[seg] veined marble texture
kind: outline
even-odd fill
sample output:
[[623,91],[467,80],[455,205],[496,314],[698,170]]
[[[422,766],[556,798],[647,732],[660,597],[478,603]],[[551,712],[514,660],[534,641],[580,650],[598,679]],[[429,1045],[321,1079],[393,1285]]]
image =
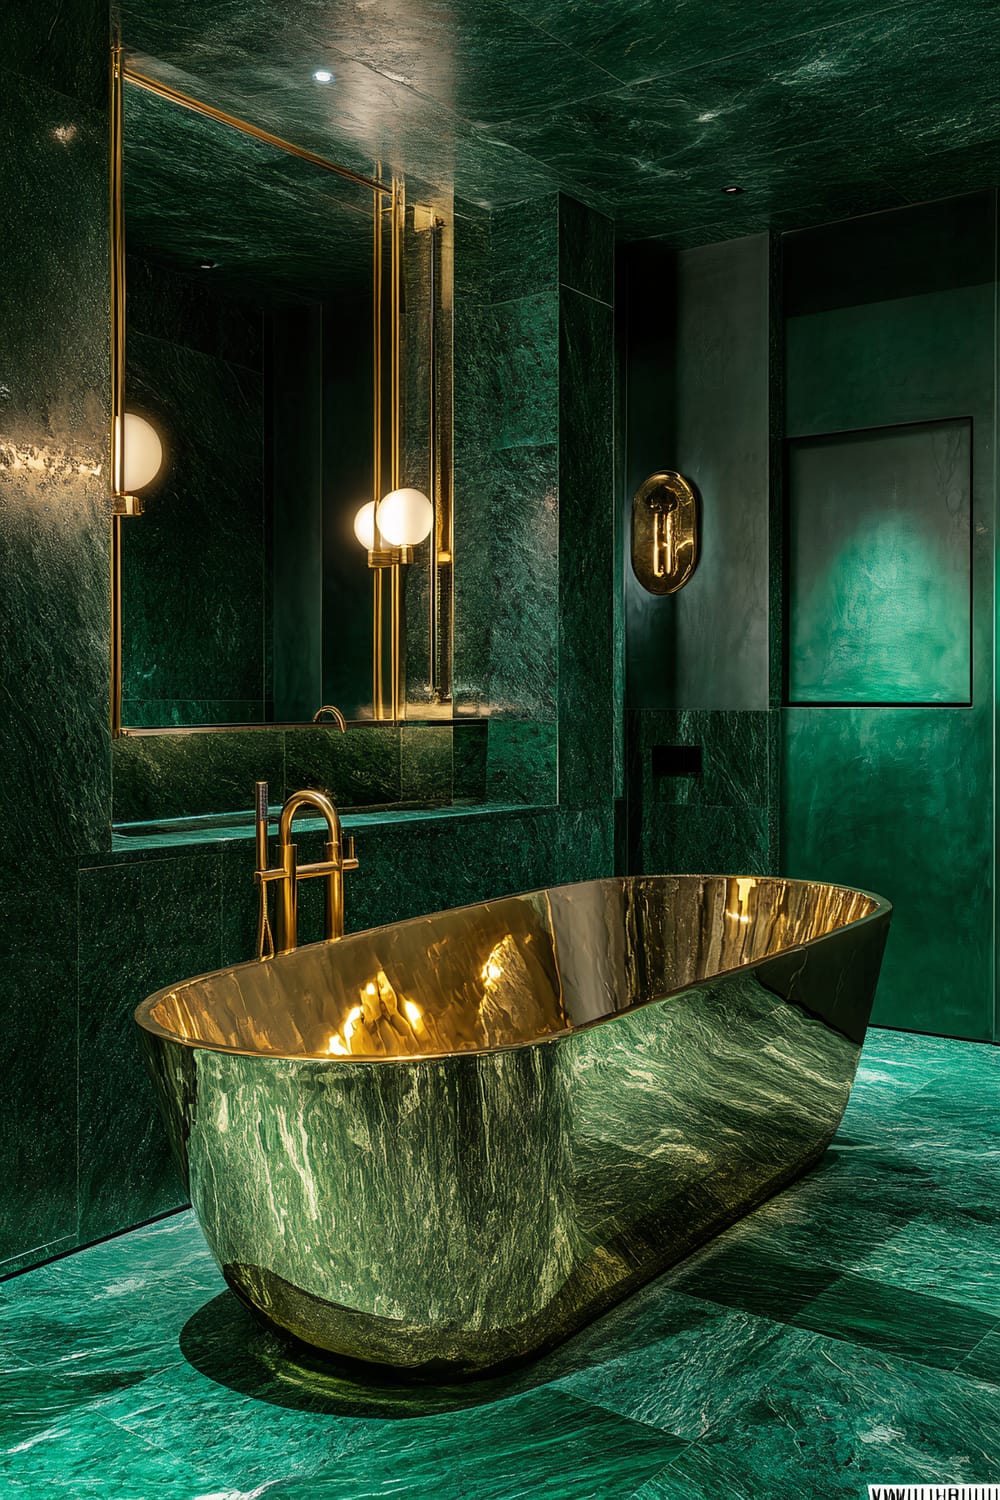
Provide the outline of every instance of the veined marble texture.
[[403,922],[273,960],[216,972],[157,993],[137,1011],[172,1140],[204,1232],[231,1288],[268,1323],[328,1352],[431,1373],[478,1374],[553,1345],[797,1177],[821,1156],[844,1114],[873,998],[890,915],[888,903],[856,891],[785,880],[691,876],[613,879],[560,887]]
[[264,1500],[504,1500],[537,1495],[549,1500],[703,1500],[801,1491],[814,1500],[859,1500],[868,1482],[976,1483],[993,1472],[1000,1447],[1000,1325],[994,1311],[998,1136],[983,1104],[996,1098],[1000,1048],[869,1028],[846,1117],[820,1166],[544,1358],[491,1378],[458,1383],[418,1381],[311,1353],[260,1326],[228,1291],[191,1212],[178,1214],[0,1283],[0,1493],[25,1500],[206,1500],[210,1496]]

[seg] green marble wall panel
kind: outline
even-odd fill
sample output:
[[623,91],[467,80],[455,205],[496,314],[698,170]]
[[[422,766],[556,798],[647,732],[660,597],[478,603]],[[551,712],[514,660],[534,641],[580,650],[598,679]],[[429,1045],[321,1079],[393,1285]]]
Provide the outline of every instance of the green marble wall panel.
[[44,0],[43,5],[29,6],[7,5],[0,14],[0,50],[5,75],[13,73],[53,92],[99,109],[104,109],[108,84],[109,11],[106,5],[84,0],[68,5],[62,0]]
[[52,859],[41,868],[26,861],[17,880],[5,883],[3,894],[5,917],[0,945],[0,1011],[4,1022],[0,1038],[0,1068],[4,1082],[0,1111],[0,1157],[4,1164],[4,1182],[0,1200],[0,1275],[14,1269],[34,1251],[38,1260],[75,1241],[77,1224],[76,1171],[77,1122],[76,1098],[77,1050],[75,861]]
[[558,199],[559,217],[559,256],[558,271],[560,283],[604,303],[613,305],[615,300],[615,236],[613,223],[605,216],[565,194],[560,194]]
[[966,419],[810,439],[788,445],[788,700],[792,703],[968,703],[971,697],[971,425]]
[[400,731],[398,727],[373,725],[341,733],[335,729],[306,728],[285,733],[285,795],[300,787],[318,787],[330,791],[338,805],[349,806],[375,805],[397,801],[400,795]]
[[452,754],[453,776],[453,800],[456,804],[467,803],[480,803],[486,800],[486,778],[489,720],[457,720],[453,727],[453,747]]
[[[521,782],[541,785],[549,802],[555,770],[537,764],[541,747],[554,744],[558,676],[560,395],[558,202],[551,196],[482,218],[466,213],[456,222],[456,414],[455,453],[456,709],[551,725],[542,735],[524,738],[534,753]],[[496,738],[486,794],[506,798],[503,788],[512,764],[498,760]],[[512,730],[508,748],[519,738]]]
[[[562,806],[581,806],[611,798],[614,792],[613,725],[621,706],[614,702],[614,391],[615,369],[614,313],[611,305],[563,285],[560,294],[559,479],[559,797]],[[601,278],[593,268],[614,260],[611,224],[595,217],[587,231],[576,267],[586,269],[592,285]],[[560,199],[562,237],[580,233],[579,208]]]
[[993,949],[993,554],[996,331],[994,194],[984,194],[789,237],[785,245],[787,332],[786,432],[793,436],[960,418],[972,419],[972,706],[967,708],[790,708],[783,714],[782,797],[782,867],[790,875],[820,875],[877,890],[895,903],[894,923],[874,1016],[879,1024],[981,1039],[992,1035]]
[[151,1108],[145,1066],[130,1017],[140,1000],[193,964],[200,970],[217,967],[221,960],[221,883],[219,855],[212,850],[191,856],[79,870],[79,1043],[81,1060],[79,1106],[79,1238],[83,1243],[117,1231],[125,1223],[143,1221],[185,1203],[185,1193]]
[[483,492],[490,493],[495,409],[493,398],[493,338],[491,274],[493,228],[489,214],[456,202],[454,237],[454,368],[456,393],[453,423],[453,520],[455,609],[453,659],[453,702],[455,714],[478,714],[488,705],[492,590],[491,507],[483,504]]
[[556,442],[508,447],[491,454],[491,537],[493,556],[492,596],[490,601],[491,641],[488,686],[490,713],[554,721],[557,712],[560,494],[559,479],[560,445]]
[[496,409],[494,446],[499,449],[555,442],[559,436],[558,414],[559,353],[558,336],[559,300],[554,290],[512,299],[493,305],[495,332],[493,375]]
[[489,801],[501,803],[522,803],[541,806],[556,803],[558,791],[556,773],[558,730],[556,721],[542,722],[520,718],[491,718],[488,722],[486,773],[486,796]]
[[[771,793],[772,717],[768,712],[628,712],[626,730],[630,835],[629,866],[636,872],[719,873],[723,872],[763,874],[775,869],[776,852],[770,826]],[[654,774],[653,752],[656,747],[696,746],[701,752],[701,770],[698,774],[678,775]]]
[[74,869],[78,855],[110,844],[110,750],[107,713],[109,537],[107,494],[107,123],[103,105],[106,71],[107,9],[82,1],[77,5],[7,6],[0,17],[0,152],[3,164],[0,222],[3,262],[0,295],[0,696],[3,707],[0,800],[7,854],[0,884],[4,920],[0,937],[0,1076],[0,1155],[6,1173],[0,1201],[0,1261],[5,1271],[73,1244],[76,1237],[76,910]]
[[107,843],[110,752],[107,722],[109,546],[105,467],[107,435],[106,209],[101,200],[107,177],[104,115],[10,73],[4,75],[0,119],[0,152],[5,165],[0,217],[0,240],[5,246],[0,308],[0,585],[4,601],[0,629],[0,699],[15,731],[6,741],[0,803],[6,836],[34,858],[60,857]]
[[264,729],[213,734],[126,736],[114,742],[114,822],[134,822],[223,812],[252,807],[254,781],[261,778],[271,782],[277,800],[284,785],[285,736],[279,731]]
[[490,277],[491,301],[501,303],[555,289],[560,279],[560,245],[561,223],[558,195],[550,194],[491,215],[491,256]]
[[453,732],[451,724],[433,725],[408,725],[404,723],[399,730],[399,751],[400,773],[399,798],[401,802],[427,805],[451,803],[453,795]]

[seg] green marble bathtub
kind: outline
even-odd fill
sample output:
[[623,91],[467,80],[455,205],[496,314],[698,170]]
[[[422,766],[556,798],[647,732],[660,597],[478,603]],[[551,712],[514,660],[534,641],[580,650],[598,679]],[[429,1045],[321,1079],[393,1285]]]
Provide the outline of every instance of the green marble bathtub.
[[800,1175],[822,1155],[845,1110],[872,1004],[891,912],[885,900],[845,888],[774,879],[685,876],[612,879],[560,887],[407,921],[192,979],[152,996],[136,1011],[165,1118],[202,1228],[230,1286],[266,1323],[330,1353],[436,1374],[483,1373],[551,1346]]

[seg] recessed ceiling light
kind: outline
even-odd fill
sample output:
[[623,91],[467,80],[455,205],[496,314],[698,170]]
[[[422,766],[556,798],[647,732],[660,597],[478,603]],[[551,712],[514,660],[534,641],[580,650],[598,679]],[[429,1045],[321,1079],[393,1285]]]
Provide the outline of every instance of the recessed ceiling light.
[[742,186],[736,185],[729,185],[722,188],[722,193],[729,195],[738,195],[742,194],[746,191]]
[[313,77],[315,81],[326,84],[333,80],[333,74],[329,71],[320,69],[314,72]]

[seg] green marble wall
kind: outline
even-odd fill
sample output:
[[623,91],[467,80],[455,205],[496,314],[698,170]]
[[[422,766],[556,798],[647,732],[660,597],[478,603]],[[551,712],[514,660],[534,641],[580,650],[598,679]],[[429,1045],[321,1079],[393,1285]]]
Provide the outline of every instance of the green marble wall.
[[[457,400],[455,418],[455,712],[488,712],[496,721],[529,720],[554,726],[557,714],[560,511],[561,500],[559,466],[560,364],[559,201],[555,195],[487,216],[465,210],[456,216],[455,363]],[[502,731],[496,745],[502,758]]]
[[[0,294],[0,672],[4,774],[0,786],[8,845],[17,855],[0,875],[2,904],[0,1161],[0,1275],[139,1221],[181,1201],[129,1019],[136,1003],[155,986],[250,954],[253,938],[252,841],[203,834],[182,842],[133,841],[111,849],[112,787],[108,722],[107,227],[106,10],[89,0],[44,0],[3,11],[0,125],[5,181],[0,217],[5,264]],[[553,750],[558,730],[562,805],[446,813],[364,827],[348,898],[348,926],[358,927],[553,882],[602,876],[612,870],[612,484],[610,225],[579,207],[551,200],[547,244],[565,268],[533,283],[522,265],[499,266],[495,324],[523,390],[502,403],[496,466],[514,497],[505,511],[502,485],[482,490],[474,464],[465,469],[470,535],[491,536],[498,521],[524,572],[538,563],[546,605],[540,636],[557,647],[561,671],[519,652],[514,610],[485,663],[466,649],[467,680],[534,685],[547,713],[513,717],[493,742],[492,786],[551,802]],[[166,740],[125,740],[116,745],[116,797],[139,817],[177,810],[246,805],[246,787],[260,774],[285,787],[327,774],[328,731],[301,731],[287,738],[262,732],[228,735],[221,760],[209,737],[171,741],[170,764],[148,758]],[[400,792],[441,785],[447,754],[438,729],[421,738],[409,726],[390,753]],[[489,740],[482,721],[455,726],[450,773],[454,794],[482,798],[488,778]],[[522,542],[561,485],[573,489],[543,556]],[[483,595],[465,643],[490,639],[492,596]],[[319,933],[316,891],[306,887],[303,934]],[[361,755],[372,743],[347,735],[332,741]],[[492,288],[478,306],[495,326]],[[460,397],[470,434],[481,417]],[[480,273],[490,279],[488,222]],[[365,765],[341,767],[347,777],[373,773]]]
[[0,872],[0,1016],[0,1075],[4,1080],[0,1110],[0,1260],[31,1250],[40,1256],[74,1241],[76,1234],[76,868],[79,857],[109,847],[110,749],[107,718],[109,535],[106,494],[108,306],[107,220],[106,7],[84,0],[71,7],[43,0],[38,5],[5,8],[0,53],[0,158],[3,162],[0,226],[3,257],[0,297],[0,691],[3,743],[0,810],[7,854]]
[[[773,716],[766,711],[630,711],[626,713],[627,785],[632,814],[629,824],[628,867],[635,872],[724,873],[768,874],[774,871]],[[703,757],[700,775],[655,774],[653,748],[660,745],[698,747]]]
[[[619,537],[624,604],[626,726],[627,865],[631,871],[766,872],[776,867],[776,714],[772,711],[771,654],[770,516],[776,474],[770,396],[778,308],[774,292],[774,249],[764,235],[678,252],[653,242],[625,247],[620,287],[626,314],[620,319],[619,356],[622,384],[623,461],[620,470]],[[662,468],[677,469],[695,485],[701,504],[701,554],[695,575],[676,596],[652,597],[637,582],[630,564],[632,495],[649,473]],[[700,748],[704,762],[700,773],[654,777],[652,758],[655,746]]]
[[[993,685],[996,323],[995,194],[985,193],[786,237],[787,385],[786,420],[788,437],[963,418],[972,420],[972,701],[970,707],[789,707],[783,715],[782,800],[782,865],[788,874],[844,881],[883,892],[895,903],[895,917],[875,1010],[879,1024],[982,1040],[993,1035],[994,941],[993,825],[994,713]],[[927,509],[911,494],[896,511],[909,550],[919,544]],[[898,679],[918,660],[922,637],[914,633],[895,641]],[[922,614],[924,628],[950,583],[944,571]],[[867,562],[860,560],[852,583],[870,597]],[[936,480],[939,495],[950,471],[938,464]]]
[[573,646],[575,642],[614,636],[614,531],[607,498],[614,490],[614,233],[610,221],[564,195],[554,195],[485,215],[464,206],[456,221],[456,388],[463,396],[456,409],[455,463],[456,712],[490,714],[485,789],[489,800],[578,803],[613,794],[615,732],[613,658]]

